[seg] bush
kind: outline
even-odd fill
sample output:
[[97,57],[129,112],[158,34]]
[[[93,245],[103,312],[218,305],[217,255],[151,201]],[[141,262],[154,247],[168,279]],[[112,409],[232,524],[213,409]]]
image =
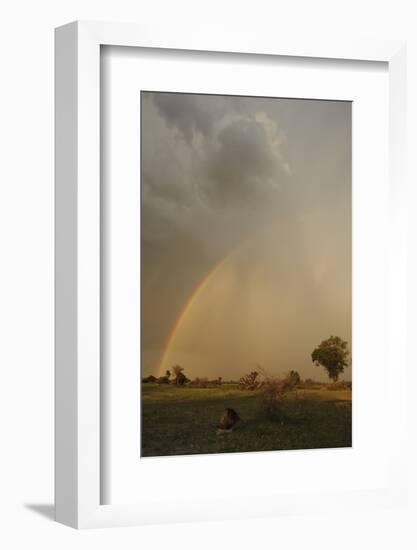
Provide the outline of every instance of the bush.
[[283,408],[284,403],[288,395],[292,388],[288,383],[287,379],[281,380],[277,378],[272,378],[268,377],[262,384],[260,391],[262,411],[265,417],[271,420],[277,420],[282,422],[288,418]]
[[291,386],[295,388],[301,384],[301,378],[298,372],[293,370],[291,370],[286,377],[286,378]]
[[244,376],[241,377],[239,381],[239,388],[244,390],[248,390],[252,391],[258,389],[260,386],[260,382],[258,379],[259,374],[257,371],[253,371],[248,374]]
[[155,383],[157,380],[156,376],[150,375],[149,376],[142,378],[142,383]]
[[342,381],[338,382],[336,382],[327,385],[327,390],[331,391],[346,390],[351,390],[352,388],[352,382]]
[[281,382],[275,379],[269,379],[262,384],[261,393],[261,398],[262,408],[265,415],[269,418],[276,418],[282,416],[282,405],[285,398],[285,391],[282,386]]
[[191,381],[189,385],[192,387],[203,388],[215,388],[223,384],[222,379],[221,377],[220,377],[216,379],[210,380],[206,377],[196,377],[195,379]]
[[263,411],[266,417],[277,420],[284,421],[287,417],[283,409],[283,405],[290,392],[296,389],[300,383],[300,377],[296,371],[291,371],[282,379],[266,376],[261,386],[261,399]]
[[281,385],[282,389],[285,391],[290,391],[295,389],[299,386],[301,382],[301,378],[297,372],[292,370],[285,376],[282,380],[278,381]]
[[299,388],[306,389],[314,389],[319,390],[324,388],[327,387],[327,383],[325,384],[312,380],[314,379],[309,378],[302,382],[298,385]]
[[208,378],[204,377],[205,378],[196,377],[192,382],[191,380],[190,386],[195,387],[201,388],[205,388],[208,387],[209,383]]

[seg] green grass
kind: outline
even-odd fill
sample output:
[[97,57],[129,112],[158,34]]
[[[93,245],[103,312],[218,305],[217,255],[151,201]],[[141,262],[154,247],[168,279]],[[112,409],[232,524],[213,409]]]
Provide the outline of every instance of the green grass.
[[[196,388],[142,384],[142,457],[156,456],[254,451],[347,447],[351,447],[351,391],[301,390],[293,394],[284,401],[281,418],[272,420],[265,417],[262,409],[260,396],[257,392],[243,391],[232,385],[224,385],[214,388]],[[216,426],[226,406],[231,407],[237,411],[243,421],[232,433],[216,436]]]

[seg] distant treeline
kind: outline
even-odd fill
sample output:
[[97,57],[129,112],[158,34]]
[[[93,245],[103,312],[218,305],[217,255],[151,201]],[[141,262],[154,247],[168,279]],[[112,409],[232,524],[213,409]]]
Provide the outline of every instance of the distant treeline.
[[[272,381],[275,386],[280,388],[280,391],[287,391],[297,388],[315,388],[319,389],[325,386],[329,389],[351,389],[351,382],[339,381],[339,377],[350,364],[350,353],[348,349],[348,343],[337,336],[331,336],[327,339],[322,341],[311,353],[311,359],[314,365],[324,368],[332,382],[328,384],[317,382],[309,378],[303,381],[297,371],[291,370],[282,378],[270,377],[258,364],[258,368],[244,375],[237,381],[229,381],[228,384],[238,384],[241,389],[254,390],[266,385],[271,386]],[[211,381],[207,378],[196,378],[190,381],[184,373],[184,368],[179,365],[174,365],[171,370],[167,370],[164,376],[156,377],[151,375],[142,379],[142,383],[173,384],[180,386],[207,387],[219,386],[226,383],[221,376]]]
[[[223,385],[234,385],[246,390],[253,390],[261,388],[265,383],[263,379],[258,379],[258,375],[257,371],[253,371],[237,380],[225,380],[221,377],[214,379],[210,379],[207,377],[197,377],[192,380],[189,379],[180,371],[172,377],[169,370],[165,375],[158,377],[151,375],[142,378],[142,383],[149,384],[147,383],[162,385],[169,384],[179,386],[184,386],[198,388],[204,388],[217,387]],[[331,383],[317,381],[310,378],[302,380],[297,371],[290,371],[281,381],[283,384],[295,389],[307,389],[352,390],[352,381],[329,382]]]
[[165,376],[157,377],[152,375],[142,378],[142,383],[155,383],[160,385],[165,384],[170,384],[179,386],[200,387],[204,388],[211,387],[217,387],[224,384],[238,384],[238,381],[225,381],[220,377],[211,380],[206,377],[197,377],[192,380],[188,379],[185,375],[177,377],[172,378],[166,375]]

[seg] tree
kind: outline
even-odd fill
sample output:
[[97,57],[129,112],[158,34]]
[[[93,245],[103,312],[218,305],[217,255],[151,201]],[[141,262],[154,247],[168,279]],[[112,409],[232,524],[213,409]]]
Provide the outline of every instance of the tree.
[[172,370],[175,377],[176,377],[181,373],[183,372],[184,368],[179,365],[176,365],[172,367]]
[[189,381],[187,377],[183,374],[184,368],[179,365],[176,365],[171,368],[175,377],[174,383],[177,385],[183,386],[185,384]]
[[181,372],[177,374],[176,380],[176,384],[182,386],[188,381],[187,377]]
[[171,374],[170,370],[166,370],[166,375],[168,379],[170,378]]
[[319,346],[315,348],[311,355],[313,363],[317,366],[321,366],[325,368],[330,379],[337,383],[340,374],[343,373],[345,368],[349,366],[349,356],[348,343],[337,336],[333,336],[321,342]]

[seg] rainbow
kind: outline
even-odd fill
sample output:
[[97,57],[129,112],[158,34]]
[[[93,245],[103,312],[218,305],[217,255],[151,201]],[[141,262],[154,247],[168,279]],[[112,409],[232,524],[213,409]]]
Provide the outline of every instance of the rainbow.
[[159,377],[165,371],[164,364],[167,358],[171,345],[175,338],[176,333],[191,308],[200,294],[206,287],[210,280],[247,242],[246,240],[242,245],[240,245],[216,264],[203,278],[195,287],[186,303],[183,307],[169,334],[164,346],[164,351],[159,366]]
[[258,237],[260,233],[268,231],[277,227],[276,223],[269,225],[243,241],[221,260],[212,268],[196,286],[181,311],[171,330],[165,343],[162,357],[160,361],[158,371],[160,376],[165,372],[164,365],[167,359],[170,348],[175,338],[177,332],[187,315],[187,314],[200,295],[207,286],[212,277],[236,255],[240,251]]

